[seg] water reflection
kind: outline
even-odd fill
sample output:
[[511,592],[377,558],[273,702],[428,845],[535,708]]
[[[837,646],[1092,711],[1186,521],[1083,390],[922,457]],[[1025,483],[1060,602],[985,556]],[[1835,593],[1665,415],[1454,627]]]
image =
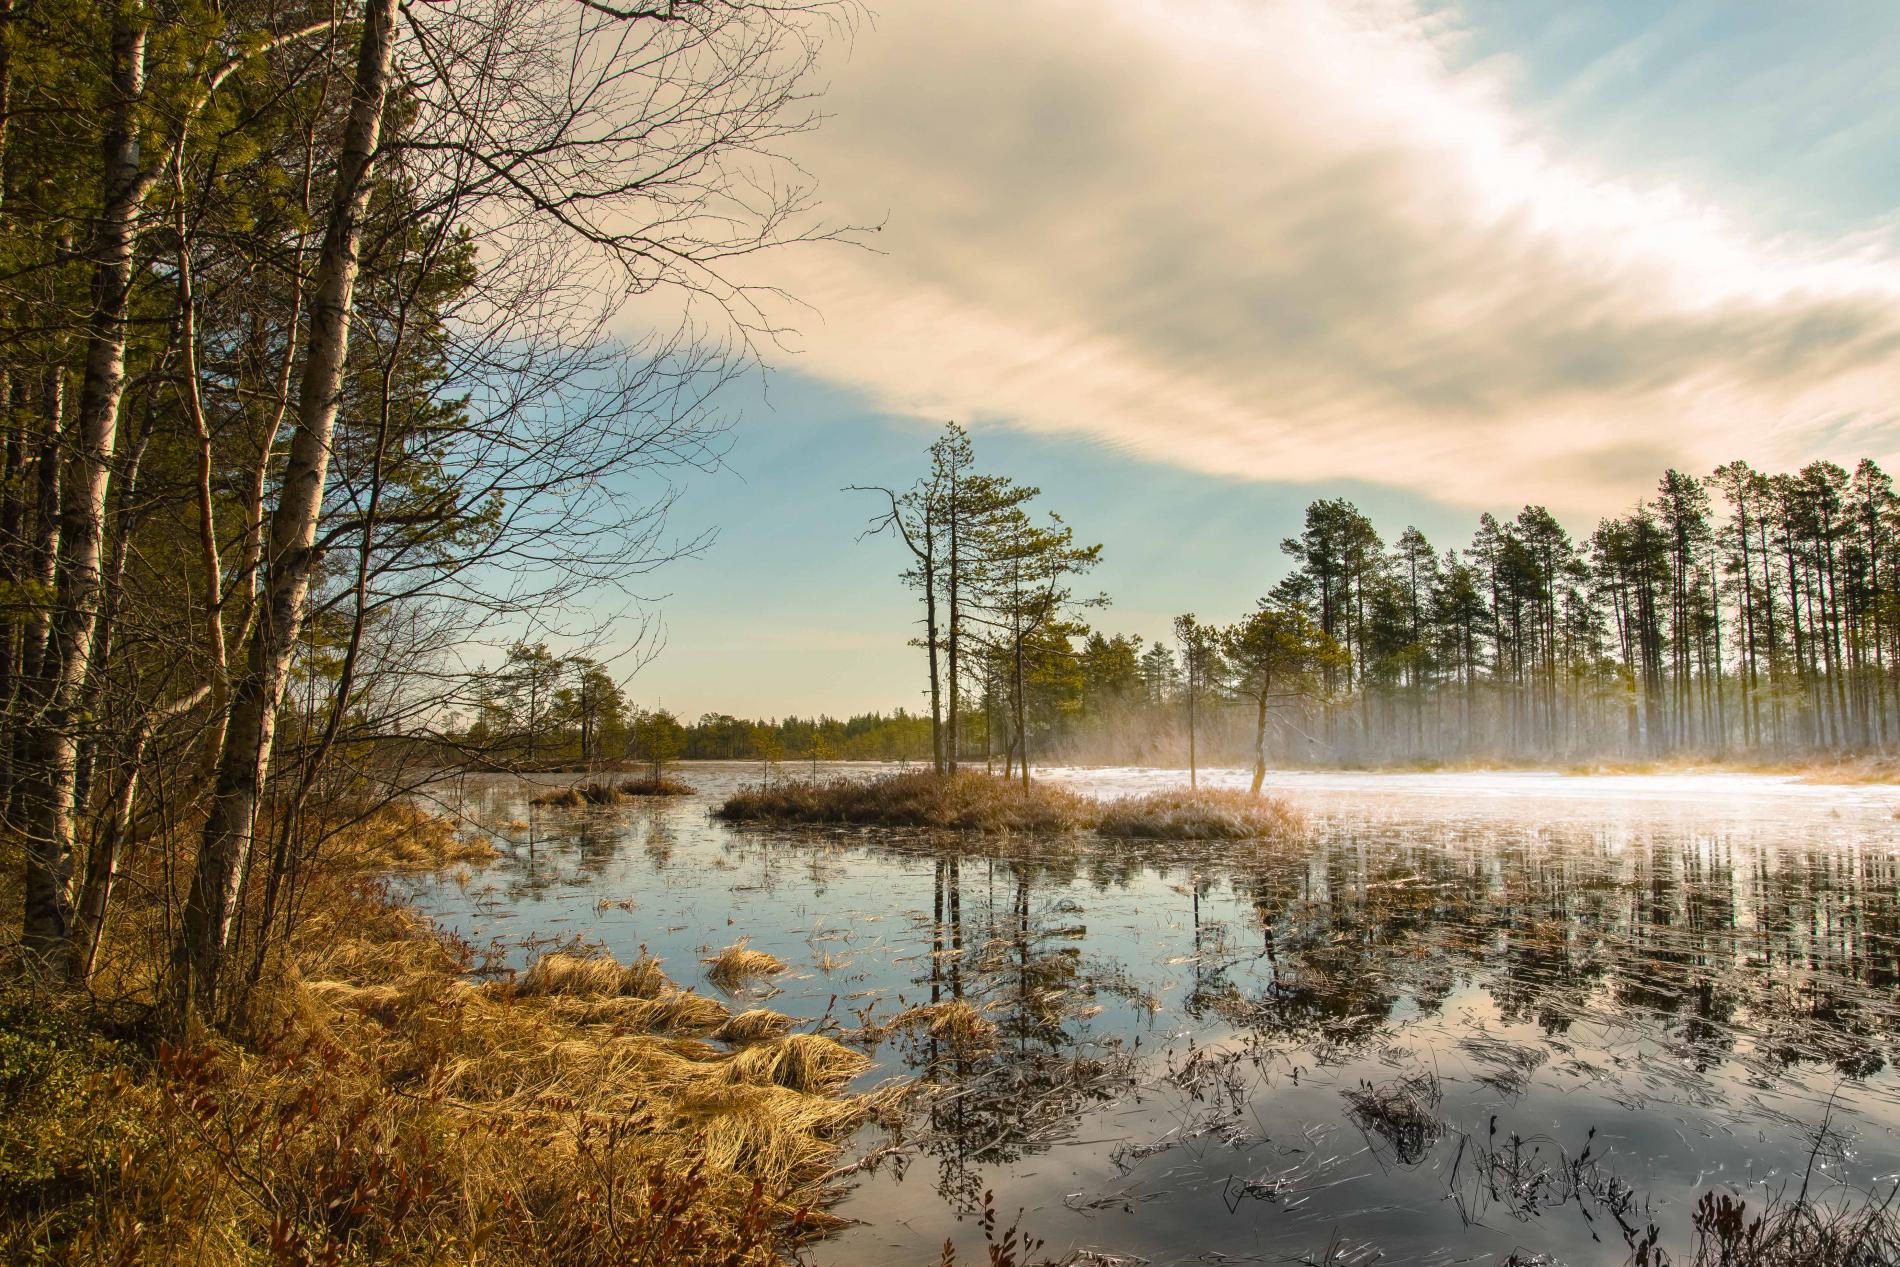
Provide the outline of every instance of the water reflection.
[[[928,1087],[892,1161],[869,1175],[840,1210],[866,1222],[813,1252],[825,1264],[930,1262],[947,1234],[971,1244],[967,1217],[989,1188],[1053,1246],[1093,1246],[1163,1262],[1316,1258],[1338,1234],[1403,1261],[1501,1261],[1518,1247],[1571,1263],[1621,1263],[1652,1221],[1682,1244],[1688,1205],[1708,1185],[1799,1175],[1813,1153],[1832,1179],[1866,1182],[1900,1168],[1894,1072],[1900,864],[1890,800],[1873,791],[1823,797],[1730,781],[1717,797],[1579,794],[1577,784],[1412,792],[1348,778],[1301,787],[1314,831],[1297,845],[1142,849],[1070,839],[948,842],[913,833],[734,830],[705,817],[706,802],[534,811],[509,780],[468,781],[465,805],[509,842],[505,859],[462,891],[445,885],[424,895],[464,935],[587,934],[623,951],[644,943],[688,980],[700,951],[741,934],[794,965],[772,1007],[863,1035],[880,1062],[871,1079],[902,1072]],[[995,1028],[982,1044],[878,1025],[909,1005],[967,1002]],[[751,771],[696,768],[689,775],[712,798]],[[1813,1132],[1824,1120],[1842,1145],[1816,1154]]]

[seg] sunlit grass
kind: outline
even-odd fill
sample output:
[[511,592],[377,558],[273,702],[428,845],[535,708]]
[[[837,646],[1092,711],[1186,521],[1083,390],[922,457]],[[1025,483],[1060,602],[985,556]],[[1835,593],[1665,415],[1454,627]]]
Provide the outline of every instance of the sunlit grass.
[[737,990],[759,977],[779,974],[786,971],[786,965],[770,953],[751,949],[743,938],[740,942],[724,948],[702,961],[708,965],[707,976],[716,986],[729,991]]
[[1013,781],[971,771],[943,777],[929,771],[912,771],[859,781],[840,778],[783,781],[740,789],[714,812],[730,821],[776,823],[833,823],[934,828],[991,833],[1068,833],[1094,830],[1106,836],[1149,840],[1240,839],[1284,837],[1297,833],[1304,824],[1298,812],[1280,798],[1226,790],[1177,790],[1103,801],[1045,783],[1032,783],[1028,789]]
[[[10,969],[0,992],[0,1261],[69,1264],[116,1262],[214,1267],[301,1262],[469,1262],[557,1267],[621,1263],[765,1266],[781,1262],[789,1241],[829,1225],[824,1180],[853,1129],[882,1102],[843,1092],[867,1059],[826,1036],[793,1032],[777,1013],[732,1013],[721,1001],[677,987],[649,955],[624,961],[571,949],[540,956],[512,979],[480,983],[469,949],[444,938],[360,870],[392,831],[455,848],[455,834],[406,817],[344,844],[311,875],[302,923],[251,998],[246,1021],[220,1033],[177,1034],[148,1026],[164,909],[128,898],[112,927],[99,984],[120,998],[86,1000],[29,986]],[[162,892],[139,876],[127,893]]]

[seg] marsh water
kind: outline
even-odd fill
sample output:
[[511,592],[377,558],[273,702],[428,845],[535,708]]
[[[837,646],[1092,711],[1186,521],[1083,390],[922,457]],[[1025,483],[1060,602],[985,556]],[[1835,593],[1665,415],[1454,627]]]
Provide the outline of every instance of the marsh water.
[[[1271,784],[1306,812],[1311,832],[1292,843],[1137,847],[1080,836],[1000,840],[871,829],[760,829],[713,821],[708,810],[760,767],[709,763],[679,770],[698,796],[604,808],[532,809],[534,786],[506,776],[470,776],[432,789],[446,804],[496,831],[502,859],[470,878],[426,882],[419,897],[444,925],[521,963],[537,949],[578,937],[626,956],[645,946],[679,983],[709,991],[699,959],[744,935],[791,968],[742,1002],[772,1007],[824,1032],[859,1031],[909,1004],[964,998],[998,1025],[993,1046],[959,1049],[914,1029],[875,1043],[865,1086],[899,1076],[935,1087],[898,1131],[869,1125],[852,1144],[879,1163],[856,1174],[836,1212],[857,1222],[808,1251],[812,1262],[840,1267],[934,1264],[947,1237],[965,1262],[986,1261],[976,1213],[986,1192],[1054,1255],[1084,1248],[1126,1263],[1624,1263],[1654,1225],[1664,1246],[1691,1247],[1693,1202],[1710,1188],[1739,1190],[1754,1208],[1777,1191],[1849,1201],[1900,1173],[1900,788],[1820,786],[1777,777],[1282,773]],[[1040,777],[1105,796],[1183,783],[1179,770],[1048,770]],[[1241,784],[1240,771],[1214,771],[1204,781]],[[829,767],[854,778],[881,767]]]

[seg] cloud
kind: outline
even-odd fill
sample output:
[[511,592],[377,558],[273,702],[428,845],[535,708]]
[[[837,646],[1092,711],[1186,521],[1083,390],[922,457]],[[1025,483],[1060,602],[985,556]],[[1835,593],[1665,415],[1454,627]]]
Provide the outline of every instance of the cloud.
[[886,223],[874,253],[822,248],[772,256],[760,276],[812,303],[796,368],[859,388],[892,411],[1075,433],[1194,469],[1254,480],[1371,479],[1474,505],[1529,495],[1570,511],[1596,511],[1653,483],[1659,461],[1701,470],[1738,455],[1776,466],[1824,455],[1893,457],[1900,370],[1900,263],[1877,240],[1834,243],[1760,238],[1696,193],[1593,172],[1512,108],[1513,66],[1493,59],[1462,67],[1456,15],[1398,0],[1348,5],[1311,0],[1078,3],[1074,0],[893,0],[830,67],[829,122],[799,153],[839,215]]

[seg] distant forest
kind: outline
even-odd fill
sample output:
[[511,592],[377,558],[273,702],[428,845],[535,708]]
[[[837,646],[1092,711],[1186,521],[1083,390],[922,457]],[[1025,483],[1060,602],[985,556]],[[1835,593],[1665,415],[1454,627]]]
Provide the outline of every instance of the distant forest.
[[928,471],[908,490],[875,490],[888,501],[871,527],[901,540],[908,558],[902,577],[920,597],[919,648],[927,661],[937,760],[947,767],[966,761],[1131,761],[1374,762],[1458,758],[1853,753],[1885,750],[1900,737],[1900,506],[1890,477],[1871,459],[1849,471],[1829,461],[1774,475],[1735,461],[1704,477],[1668,470],[1651,496],[1575,537],[1544,506],[1528,505],[1510,519],[1482,514],[1469,545],[1443,549],[1409,525],[1389,541],[1350,500],[1321,499],[1308,506],[1300,534],[1279,544],[1292,569],[1229,624],[1182,614],[1168,639],[1154,642],[1093,628],[1085,616],[1109,600],[1074,588],[1101,550],[1078,547],[1059,517],[1030,518],[1037,490],[976,472],[969,437],[953,424],[930,450]]
[[1079,545],[1062,518],[1033,510],[1040,490],[976,470],[970,437],[953,424],[930,450],[928,473],[908,490],[857,489],[878,499],[870,528],[902,545],[902,578],[919,597],[917,636],[924,708],[853,716],[756,720],[709,713],[694,721],[633,709],[593,662],[523,646],[478,685],[474,720],[461,739],[516,763],[617,756],[762,760],[904,760],[1022,772],[1026,763],[1299,764],[1456,760],[1845,755],[1885,751],[1900,740],[1900,498],[1878,464],[1814,462],[1794,474],[1765,474],[1736,461],[1703,478],[1669,470],[1652,496],[1576,537],[1541,505],[1504,519],[1484,513],[1468,545],[1442,549],[1409,525],[1390,540],[1348,499],[1311,502],[1300,533],[1279,544],[1292,568],[1231,623],[1183,613],[1158,641],[1096,627],[1109,598],[1078,588],[1102,547]]

